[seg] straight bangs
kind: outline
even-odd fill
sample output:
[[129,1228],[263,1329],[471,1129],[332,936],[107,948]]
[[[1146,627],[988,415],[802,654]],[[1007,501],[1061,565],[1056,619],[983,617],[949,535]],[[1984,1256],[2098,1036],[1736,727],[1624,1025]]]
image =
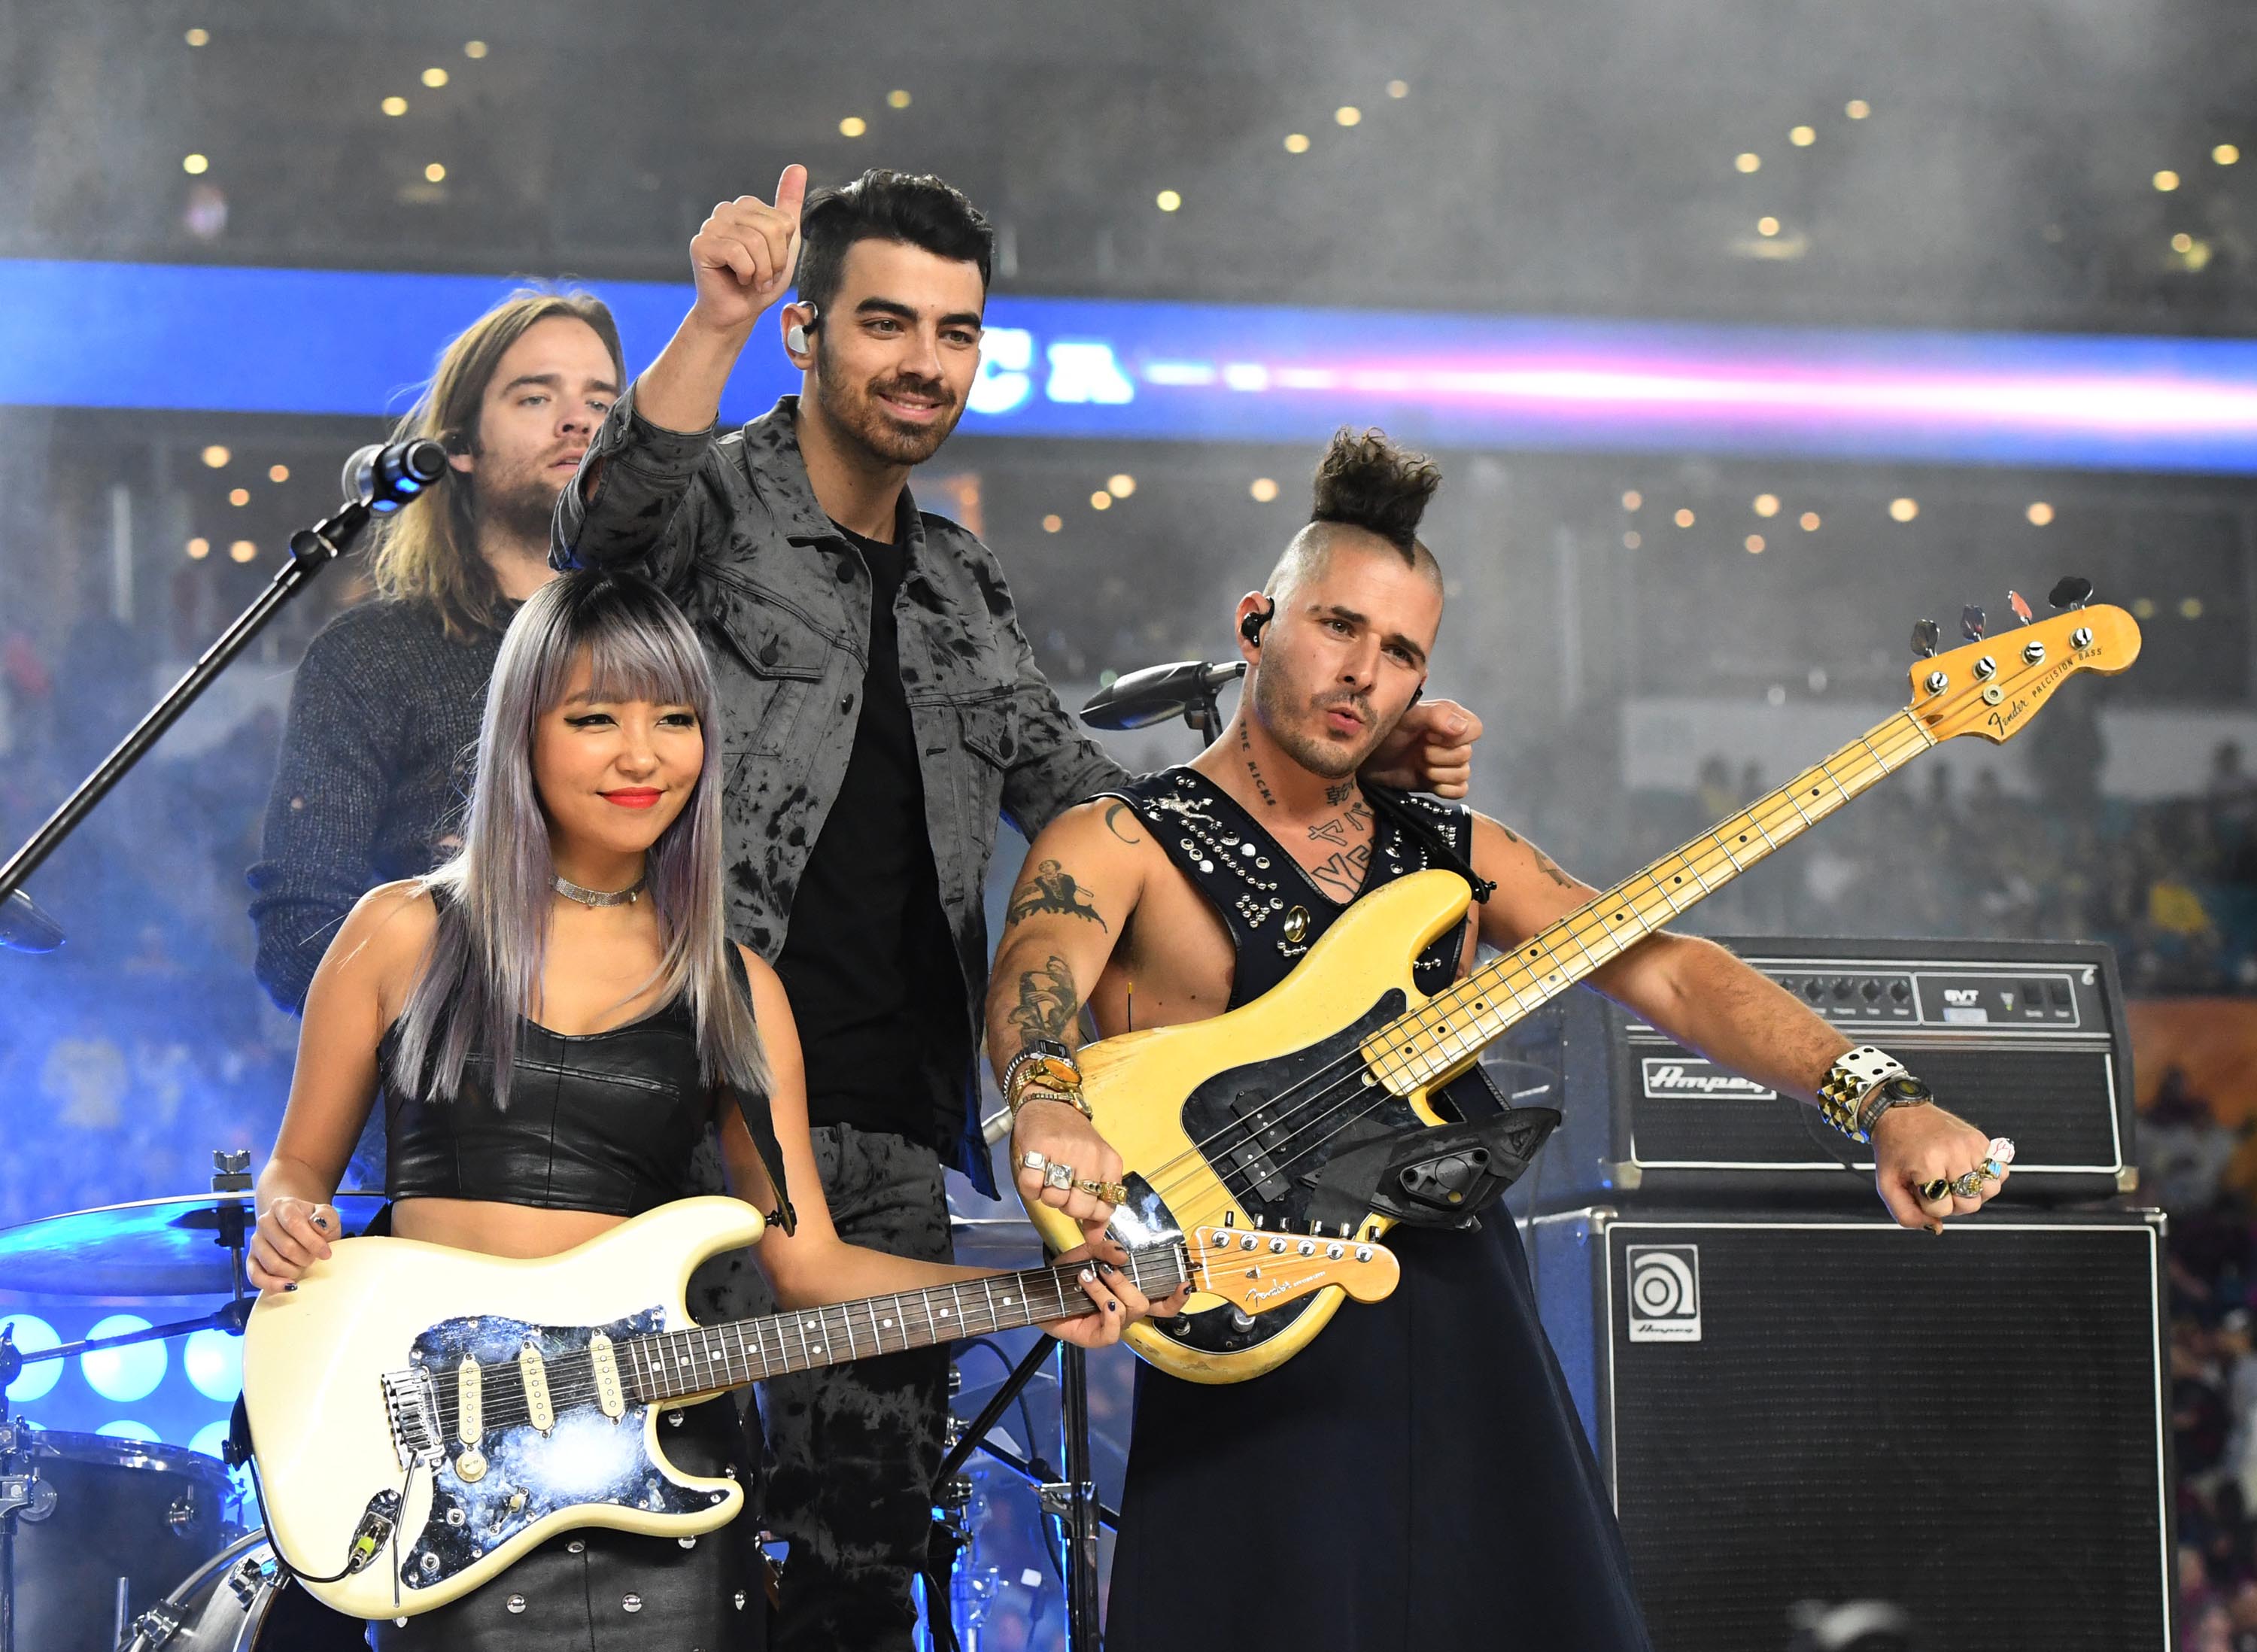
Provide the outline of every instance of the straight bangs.
[[461,852],[425,879],[441,910],[429,960],[401,1016],[398,1081],[453,1098],[478,1047],[491,1059],[494,1104],[506,1106],[521,1020],[536,1020],[555,878],[546,813],[539,798],[531,760],[542,720],[563,702],[582,658],[589,663],[592,699],[689,706],[704,736],[701,774],[682,811],[648,851],[645,876],[665,946],[657,971],[620,1000],[625,1004],[658,984],[662,1003],[686,998],[697,1024],[701,1066],[708,1082],[765,1095],[769,1076],[725,924],[721,866],[720,733],[711,670],[694,630],[657,588],[635,575],[580,571],[554,580],[524,604],[506,633],[492,680]]

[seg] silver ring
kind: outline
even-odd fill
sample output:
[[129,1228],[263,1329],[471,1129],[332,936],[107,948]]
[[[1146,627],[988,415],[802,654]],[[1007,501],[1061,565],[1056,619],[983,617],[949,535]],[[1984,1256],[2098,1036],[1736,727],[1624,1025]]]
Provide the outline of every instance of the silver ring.
[[1029,1150],[1022,1154],[1020,1162],[1022,1168],[1040,1173],[1045,1170],[1049,1162],[1045,1155],[1039,1151]]
[[1960,1197],[1973,1198],[1980,1197],[1985,1182],[1988,1179],[1986,1166],[1978,1166],[1952,1181],[1950,1184],[1950,1190]]
[[1071,1191],[1075,1178],[1072,1166],[1053,1161],[1048,1164],[1043,1173],[1045,1188],[1064,1191]]

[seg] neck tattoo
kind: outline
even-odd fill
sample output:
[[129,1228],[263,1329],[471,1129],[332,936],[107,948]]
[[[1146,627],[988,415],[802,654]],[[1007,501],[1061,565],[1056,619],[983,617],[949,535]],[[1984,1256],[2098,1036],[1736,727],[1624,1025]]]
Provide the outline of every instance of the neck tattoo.
[[1243,762],[1266,807],[1277,808],[1276,797],[1268,786],[1252,754],[1249,731],[1245,723],[1242,722],[1239,728],[1239,740]]

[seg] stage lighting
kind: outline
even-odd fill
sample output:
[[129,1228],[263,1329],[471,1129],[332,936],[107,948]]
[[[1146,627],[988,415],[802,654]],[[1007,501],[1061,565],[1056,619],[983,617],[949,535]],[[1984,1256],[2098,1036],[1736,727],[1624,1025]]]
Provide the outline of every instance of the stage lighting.
[[393,94],[382,99],[379,107],[384,115],[393,117],[404,116],[408,107],[407,98]]
[[427,88],[436,89],[447,85],[449,78],[448,70],[436,66],[425,68],[421,74],[422,84]]
[[[87,1352],[79,1357],[88,1384],[101,1396],[121,1403],[142,1400],[156,1389],[164,1378],[168,1364],[166,1347],[162,1340],[152,1340],[123,1347]],[[118,1314],[104,1317],[91,1327],[86,1335],[91,1341],[150,1328],[150,1321],[134,1314]]]
[[[0,1318],[0,1325],[11,1330],[16,1347],[24,1353],[39,1352],[60,1345],[60,1339],[53,1327],[36,1316],[18,1313]],[[25,1366],[17,1380],[5,1389],[7,1399],[21,1403],[39,1399],[53,1388],[61,1373],[63,1361],[53,1360]]]
[[220,1330],[208,1329],[189,1336],[182,1350],[182,1366],[191,1385],[206,1398],[230,1405],[242,1391],[242,1339]]
[[122,1419],[103,1424],[94,1431],[99,1436],[152,1444],[160,1443],[160,1436],[149,1425],[135,1420]]

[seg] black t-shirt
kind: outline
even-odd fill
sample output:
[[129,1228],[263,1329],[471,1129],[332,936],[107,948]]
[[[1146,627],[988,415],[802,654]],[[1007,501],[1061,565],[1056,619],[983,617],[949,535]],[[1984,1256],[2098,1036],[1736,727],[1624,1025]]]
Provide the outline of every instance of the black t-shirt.
[[963,979],[938,894],[915,736],[901,677],[895,606],[905,574],[902,546],[875,541],[839,528],[862,557],[874,583],[868,660],[848,769],[794,895],[785,947],[775,965],[789,996],[805,1059],[810,1125],[843,1124],[896,1133],[934,1147],[931,1070],[960,1076],[971,1060]]

